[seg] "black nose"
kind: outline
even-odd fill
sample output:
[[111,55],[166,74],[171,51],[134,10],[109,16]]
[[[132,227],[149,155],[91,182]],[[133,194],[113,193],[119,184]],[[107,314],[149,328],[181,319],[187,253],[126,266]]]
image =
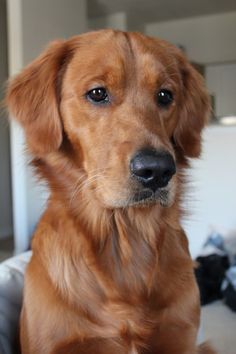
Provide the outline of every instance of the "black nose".
[[130,169],[132,176],[142,183],[144,187],[152,189],[154,192],[159,188],[165,187],[176,172],[176,168],[174,160],[172,156],[168,152],[164,151],[159,151],[148,149],[143,149],[136,153],[132,159],[130,163]]

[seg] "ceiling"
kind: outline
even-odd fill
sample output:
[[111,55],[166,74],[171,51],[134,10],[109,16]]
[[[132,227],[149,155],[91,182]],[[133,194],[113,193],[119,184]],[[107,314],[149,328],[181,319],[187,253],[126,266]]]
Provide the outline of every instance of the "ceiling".
[[236,0],[88,0],[88,16],[91,18],[98,17],[118,12],[126,12],[131,21],[144,23],[165,21],[167,20],[211,14],[234,11],[236,10]]

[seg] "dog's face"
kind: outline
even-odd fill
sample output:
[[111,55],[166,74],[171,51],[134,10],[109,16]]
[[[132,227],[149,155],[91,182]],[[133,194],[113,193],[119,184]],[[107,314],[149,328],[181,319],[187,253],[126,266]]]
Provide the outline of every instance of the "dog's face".
[[200,152],[200,135],[208,113],[208,98],[199,75],[186,60],[179,50],[165,42],[135,33],[125,33],[108,30],[81,35],[65,42],[54,43],[44,54],[21,73],[11,84],[8,95],[8,103],[13,114],[24,126],[29,147],[35,155],[46,161],[49,155],[62,153],[65,138],[73,148],[73,158],[78,167],[78,175],[82,182],[84,193],[93,193],[94,197],[106,208],[117,208],[136,205],[148,205],[159,201],[162,206],[169,206],[174,200],[179,165],[185,162],[187,157],[197,157]]

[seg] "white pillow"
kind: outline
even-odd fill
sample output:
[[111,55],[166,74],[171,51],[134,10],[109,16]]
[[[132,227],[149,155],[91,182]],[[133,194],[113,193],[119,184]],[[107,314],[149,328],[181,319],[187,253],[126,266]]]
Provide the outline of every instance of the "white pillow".
[[24,272],[27,264],[31,258],[32,252],[27,252],[17,256],[9,259],[5,261],[0,264],[0,354],[14,354],[13,349],[14,342],[17,336],[19,317],[21,308],[23,287],[24,279]]

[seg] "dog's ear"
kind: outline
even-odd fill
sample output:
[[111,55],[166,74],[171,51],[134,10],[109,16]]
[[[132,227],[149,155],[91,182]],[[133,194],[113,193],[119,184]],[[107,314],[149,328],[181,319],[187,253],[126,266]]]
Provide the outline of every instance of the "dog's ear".
[[205,87],[203,78],[191,64],[187,60],[179,50],[177,57],[181,74],[183,86],[183,91],[181,95],[181,99],[180,108],[178,114],[178,121],[173,137],[174,142],[180,153],[184,157],[199,157],[201,150],[201,132],[209,117],[210,111],[210,102],[208,94]]
[[40,156],[55,150],[59,148],[62,142],[63,135],[59,109],[60,91],[61,79],[63,68],[66,64],[68,56],[71,54],[66,41],[56,41],[51,44],[41,55],[30,64],[19,74],[9,82],[6,98],[6,105],[8,106],[11,117],[15,118],[23,127],[25,131],[26,139],[29,150],[36,155]]

